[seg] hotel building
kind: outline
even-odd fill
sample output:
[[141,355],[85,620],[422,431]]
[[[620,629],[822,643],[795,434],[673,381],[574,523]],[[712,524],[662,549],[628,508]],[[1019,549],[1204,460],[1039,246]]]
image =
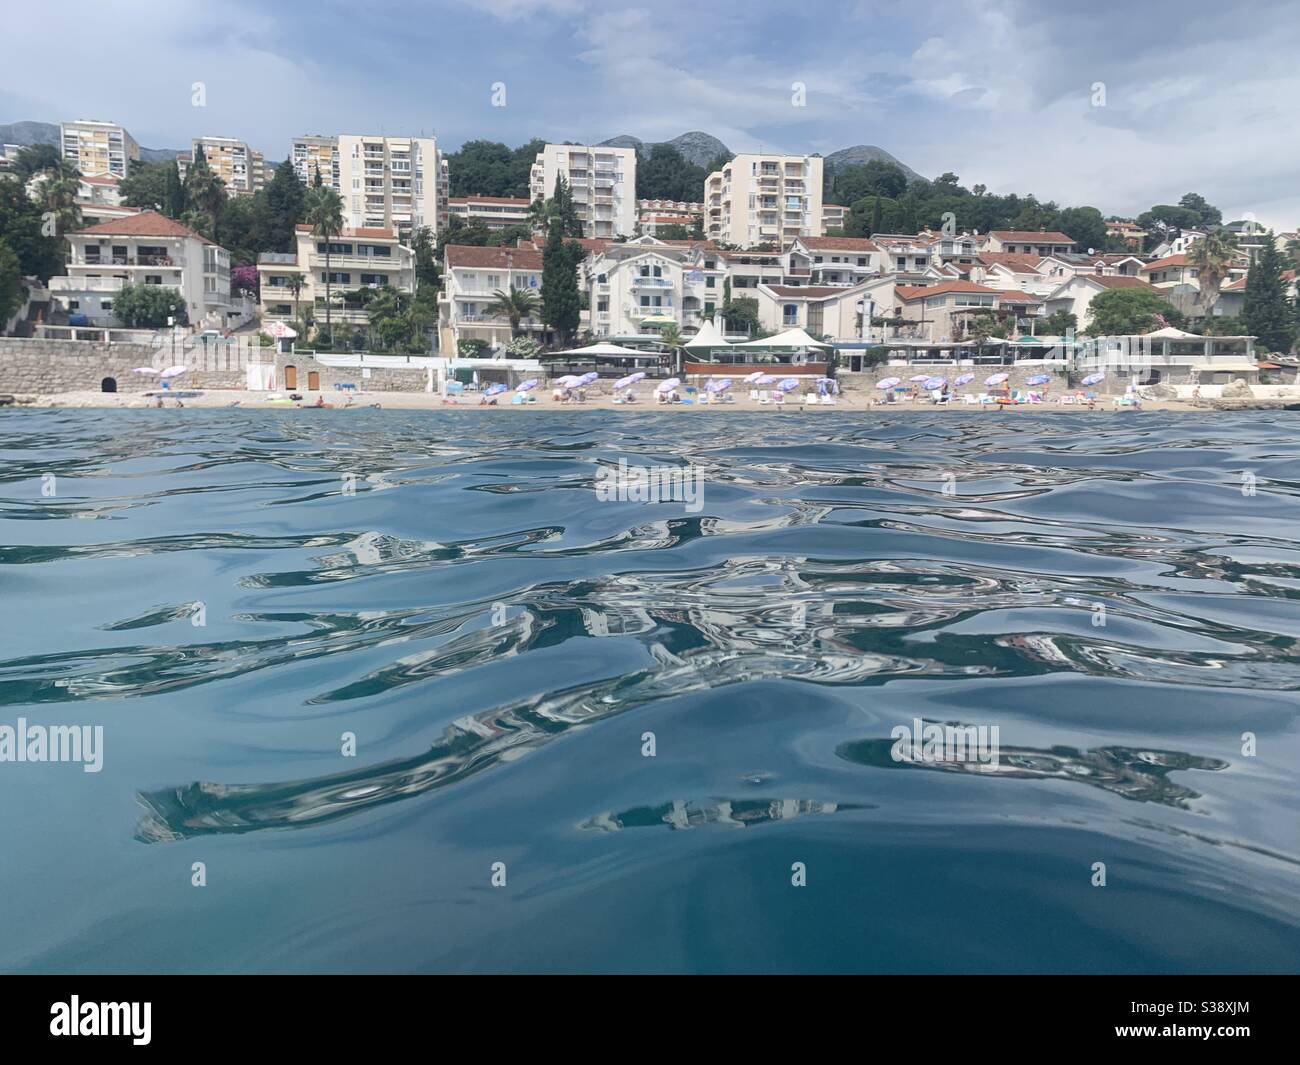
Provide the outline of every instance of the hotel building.
[[222,327],[237,323],[238,316],[231,301],[229,253],[195,231],[156,212],[146,211],[94,225],[66,235],[71,249],[65,275],[50,278],[51,299],[70,315],[84,315],[92,325],[114,326],[119,324],[112,311],[113,301],[126,284],[157,285],[177,291],[184,297],[189,324]]
[[61,124],[60,145],[63,158],[75,166],[81,174],[89,176],[107,174],[121,178],[127,176],[130,161],[140,159],[139,145],[123,127],[118,124],[93,120],[78,120]]
[[705,234],[709,239],[744,247],[767,245],[783,248],[796,238],[820,236],[823,232],[822,199],[823,159],[819,156],[795,156],[739,154],[720,170],[709,175],[705,183]]
[[191,153],[179,155],[177,161],[181,179],[185,177],[196,153],[201,145],[209,169],[223,181],[228,191],[233,194],[251,194],[264,187],[266,180],[265,166],[262,153],[252,150],[246,142],[231,138],[206,136],[193,139]]
[[342,135],[336,137],[304,136],[293,140],[292,161],[300,181],[313,186],[316,174],[342,198],[345,225],[354,228],[395,228],[405,238],[415,229],[426,226],[437,233],[440,217],[447,207],[445,161],[440,158],[435,138],[398,138],[382,136]]
[[[337,324],[366,325],[369,321],[364,301],[351,295],[358,290],[390,287],[413,295],[416,287],[414,252],[400,242],[398,235],[390,228],[347,228],[330,242],[328,272],[332,303],[331,320]],[[258,261],[262,320],[291,322],[304,309],[311,308],[316,322],[324,322],[327,284],[326,241],[313,236],[308,225],[297,226],[295,253],[262,253]],[[297,277],[300,285],[295,298],[291,279]]]
[[636,233],[637,203],[635,198],[637,157],[635,149],[594,146],[548,144],[537,155],[530,174],[530,197],[553,197],[557,177],[563,174],[572,192],[573,200],[586,237],[610,239],[621,236],[630,237]]
[[480,223],[493,230],[499,230],[514,226],[525,226],[529,224],[530,200],[523,198],[480,196],[449,198],[447,216],[459,218],[466,223]]

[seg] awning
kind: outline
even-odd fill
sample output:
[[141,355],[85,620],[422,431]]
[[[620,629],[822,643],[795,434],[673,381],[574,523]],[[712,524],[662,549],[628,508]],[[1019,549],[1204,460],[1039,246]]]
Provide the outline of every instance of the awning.
[[712,320],[706,320],[704,324],[695,335],[684,346],[689,349],[720,347],[728,344],[725,338],[719,331]]
[[640,325],[676,325],[676,318],[666,315],[653,315],[640,319]]
[[542,358],[560,356],[594,357],[601,356],[644,356],[653,353],[604,342],[598,342],[583,348],[554,352],[542,352]]
[[792,328],[775,336],[745,342],[734,346],[744,348],[788,348],[814,347],[830,349],[832,345],[816,340],[801,328]]

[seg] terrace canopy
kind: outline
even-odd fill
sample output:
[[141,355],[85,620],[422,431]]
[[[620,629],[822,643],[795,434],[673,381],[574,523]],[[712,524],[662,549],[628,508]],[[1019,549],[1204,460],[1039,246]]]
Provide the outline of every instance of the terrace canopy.
[[683,346],[688,350],[695,349],[705,349],[722,346],[727,346],[728,342],[711,320],[707,320],[692,339]]
[[541,357],[558,357],[562,356],[579,358],[605,356],[643,356],[648,354],[641,350],[621,346],[604,342],[599,342],[581,348],[555,352],[544,352]]
[[748,341],[734,346],[740,348],[817,348],[830,349],[832,345],[816,340],[801,328],[792,328],[775,336]]

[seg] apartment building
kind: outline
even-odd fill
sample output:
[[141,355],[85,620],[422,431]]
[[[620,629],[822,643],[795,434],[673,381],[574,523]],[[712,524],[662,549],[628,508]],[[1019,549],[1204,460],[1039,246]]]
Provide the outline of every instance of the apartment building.
[[95,120],[79,120],[61,124],[60,145],[63,158],[72,164],[85,176],[110,174],[119,178],[127,176],[130,162],[140,158],[139,145],[121,125]]
[[537,155],[530,174],[530,197],[552,198],[558,176],[563,174],[571,190],[584,236],[608,239],[633,236],[636,232],[637,210],[635,197],[637,156],[635,149],[597,146],[548,144]]
[[444,251],[443,288],[439,295],[439,317],[440,349],[445,353],[456,353],[460,340],[479,339],[491,346],[503,346],[511,340],[511,326],[508,319],[488,311],[498,292],[521,289],[538,296],[538,312],[520,322],[525,333],[542,331],[540,303],[542,252],[533,246],[488,247],[447,245]]
[[708,239],[746,248],[769,245],[782,249],[795,238],[820,236],[823,232],[822,195],[823,161],[820,156],[797,156],[742,154],[736,156],[720,170],[709,175],[705,183],[705,234]]
[[193,139],[191,153],[178,155],[177,164],[183,181],[196,153],[201,146],[210,170],[223,181],[230,194],[252,194],[265,186],[267,177],[262,153],[254,150],[245,142],[232,138],[205,136]]
[[950,280],[927,286],[897,286],[895,290],[895,304],[902,319],[912,324],[912,332],[916,338],[936,343],[960,340],[968,334],[970,319],[975,315],[997,310],[1002,293],[998,290],[966,280]]
[[625,242],[611,243],[590,258],[585,274],[588,280],[591,329],[595,336],[656,335],[667,325],[675,325],[683,335],[693,333],[722,307],[727,266],[715,249],[691,242],[667,243],[646,234]]
[[[89,226],[115,219],[128,217],[140,213],[140,209],[122,205],[118,178],[105,175],[83,176],[79,180],[76,201],[80,209],[84,225]],[[37,182],[44,179],[36,178]]]
[[842,232],[848,210],[844,205],[828,204],[822,204],[822,232],[818,235],[827,235],[833,233],[838,234]]
[[982,251],[1017,253],[1028,255],[1048,256],[1057,253],[1070,253],[1075,251],[1075,241],[1065,233],[1042,231],[1008,231],[991,231],[985,235],[981,248]]
[[295,172],[300,181],[309,186],[314,185],[316,173],[320,174],[322,184],[328,186],[341,195],[341,180],[337,137],[314,135],[305,135],[293,139],[291,158]]
[[499,230],[515,226],[529,225],[531,200],[524,198],[481,196],[449,197],[447,217],[458,217],[467,224],[474,223],[481,224],[492,230]]
[[[327,277],[332,298],[331,321],[338,324],[365,325],[369,321],[366,309],[367,295],[360,292],[387,286],[413,295],[416,287],[414,250],[402,244],[394,229],[348,227],[329,242],[329,265],[326,261],[326,242],[312,235],[310,226],[297,226],[295,253],[262,253],[257,264],[263,321],[291,321],[303,310],[310,307],[317,322],[325,320]],[[294,293],[294,279],[299,289]]]
[[71,249],[65,275],[50,278],[51,300],[70,315],[84,315],[92,325],[111,327],[122,324],[112,314],[112,302],[126,284],[158,285],[176,290],[184,297],[189,324],[219,328],[238,323],[239,315],[231,301],[229,253],[193,230],[156,212],[146,211],[83,228],[66,236]]
[[784,252],[786,283],[790,285],[835,286],[856,285],[869,276],[882,274],[883,251],[869,238],[809,236],[796,238]]
[[851,285],[794,285],[761,284],[756,293],[760,323],[766,331],[777,332],[800,327],[815,338],[829,337],[833,340],[847,341],[860,338],[863,334],[863,314],[889,304],[895,286],[892,278],[873,277]]

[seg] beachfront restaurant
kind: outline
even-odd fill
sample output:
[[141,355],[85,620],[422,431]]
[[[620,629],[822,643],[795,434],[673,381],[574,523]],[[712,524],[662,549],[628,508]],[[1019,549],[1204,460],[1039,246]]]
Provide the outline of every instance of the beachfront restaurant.
[[674,360],[672,352],[664,345],[655,338],[637,338],[644,342],[634,346],[605,341],[578,348],[555,352],[543,352],[538,356],[547,374],[552,378],[567,375],[580,376],[594,371],[602,378],[621,378],[636,372],[644,372],[649,379],[666,379],[674,374]]
[[726,375],[740,377],[759,371],[777,376],[823,378],[831,375],[832,345],[815,339],[800,328],[790,329],[771,337],[730,344],[712,322],[706,322],[696,335],[684,346],[681,373],[684,378]]
[[1075,359],[1075,369],[1081,373],[1110,370],[1135,376],[1139,384],[1223,384],[1237,378],[1256,384],[1260,367],[1255,356],[1253,336],[1205,336],[1167,327],[1147,334],[1096,338],[1083,344]]
[[1066,366],[1079,343],[1070,338],[1049,336],[1038,337],[1023,336],[1015,340],[991,338],[979,344],[970,341],[958,342],[926,342],[914,340],[893,340],[880,343],[866,341],[835,344],[835,364],[841,372],[856,373],[870,370],[865,353],[881,346],[888,350],[888,365],[952,366],[1009,366],[1020,363],[1044,364],[1047,369]]

